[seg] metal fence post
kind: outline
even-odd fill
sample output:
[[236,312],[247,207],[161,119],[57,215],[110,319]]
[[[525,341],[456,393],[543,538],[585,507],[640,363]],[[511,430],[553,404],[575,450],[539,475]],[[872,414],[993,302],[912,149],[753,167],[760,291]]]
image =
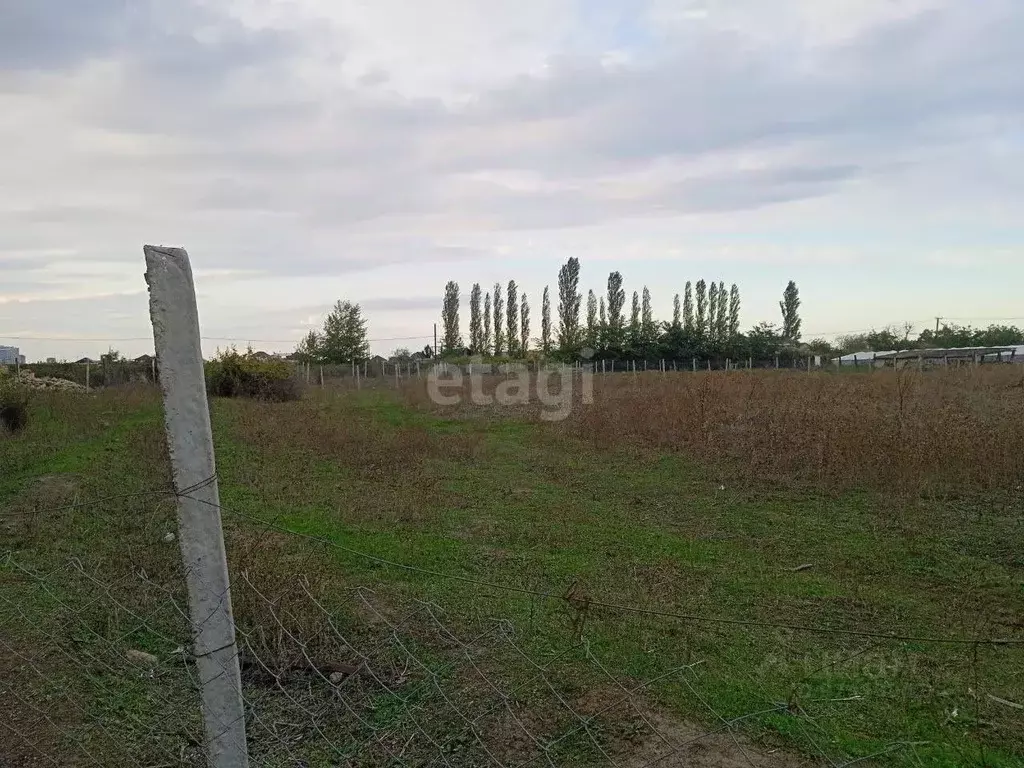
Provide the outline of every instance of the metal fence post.
[[242,691],[219,502],[212,436],[200,342],[200,330],[193,278],[187,253],[184,249],[145,246],[146,272],[160,384],[164,403],[165,426],[178,505],[179,542],[186,574],[190,618],[194,635],[194,655],[200,683],[207,759],[212,768],[245,768],[248,764]]

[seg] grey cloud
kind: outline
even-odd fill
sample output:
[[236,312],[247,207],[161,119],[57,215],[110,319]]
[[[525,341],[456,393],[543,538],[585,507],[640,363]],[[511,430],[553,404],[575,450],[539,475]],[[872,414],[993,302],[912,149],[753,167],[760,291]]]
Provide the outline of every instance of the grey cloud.
[[137,10],[126,13],[128,6],[123,0],[76,0],[70,3],[65,0],[0,0],[0,68],[53,70],[71,67],[90,56],[107,54],[138,26],[141,3],[131,3]]

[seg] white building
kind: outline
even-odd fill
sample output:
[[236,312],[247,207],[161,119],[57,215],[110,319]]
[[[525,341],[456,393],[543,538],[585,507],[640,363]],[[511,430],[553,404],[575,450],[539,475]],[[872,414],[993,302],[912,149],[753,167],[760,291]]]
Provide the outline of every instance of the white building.
[[0,346],[0,364],[5,365],[25,364],[25,357],[20,354],[20,349],[16,347],[6,346]]

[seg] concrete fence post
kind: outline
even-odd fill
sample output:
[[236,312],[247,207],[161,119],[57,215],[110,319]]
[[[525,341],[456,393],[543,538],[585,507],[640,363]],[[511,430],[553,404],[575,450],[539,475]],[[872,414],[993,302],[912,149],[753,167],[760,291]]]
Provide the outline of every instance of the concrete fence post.
[[85,382],[86,391],[90,391],[90,363],[86,361]]
[[219,502],[212,435],[205,384],[197,306],[189,257],[184,249],[144,246],[151,319],[164,406],[165,426],[178,505],[178,536],[185,571],[196,668],[201,688],[206,757],[211,768],[245,768],[248,764],[242,691]]

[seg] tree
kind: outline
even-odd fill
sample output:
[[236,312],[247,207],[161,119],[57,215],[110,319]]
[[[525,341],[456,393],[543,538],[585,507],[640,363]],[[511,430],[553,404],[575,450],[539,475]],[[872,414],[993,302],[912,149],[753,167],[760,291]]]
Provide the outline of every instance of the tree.
[[782,337],[791,342],[798,342],[801,336],[801,319],[798,311],[801,303],[797,286],[795,282],[790,279],[783,295],[783,299],[779,304],[782,316]]
[[432,346],[428,344],[424,348],[422,352],[424,358],[428,359],[432,359],[434,356],[434,351]]
[[482,294],[480,283],[474,283],[471,291],[470,304],[470,346],[474,353],[480,353],[484,347],[482,316],[481,308]]
[[707,316],[707,287],[705,281],[702,279],[696,283],[696,311],[694,329],[698,337],[706,338],[707,334],[707,326],[706,322]]
[[739,326],[740,296],[738,286],[733,283],[730,290],[729,303],[728,335],[732,339],[736,338],[739,334]]
[[607,285],[607,305],[608,317],[607,322],[606,347],[611,348],[616,354],[620,351],[623,339],[625,295],[622,276],[617,270],[609,274]]
[[603,296],[599,298],[598,341],[597,347],[603,352],[606,350],[608,343],[608,322],[605,297]]
[[313,343],[313,361],[324,364],[343,364],[366,359],[369,355],[369,343],[367,337],[367,321],[363,318],[360,306],[352,302],[339,300],[328,314],[324,321],[322,331],[318,334],[310,331],[301,347]]
[[492,351],[492,322],[491,295],[489,291],[484,297],[482,347],[479,352],[484,355],[489,355]]
[[391,355],[391,359],[403,362],[407,362],[412,358],[411,351],[405,347],[399,347],[394,350]]
[[654,347],[657,340],[657,329],[655,324],[651,302],[651,295],[647,286],[644,286],[642,293],[641,304],[641,346],[645,360],[649,357]]
[[524,293],[521,300],[520,317],[520,335],[519,352],[525,358],[529,349],[530,321],[530,308],[526,294]]
[[598,337],[599,333],[598,322],[598,303],[597,298],[593,290],[588,291],[587,308],[586,345],[592,349],[596,349],[598,345]]
[[640,298],[638,292],[634,291],[632,295],[632,300],[629,329],[629,341],[631,352],[634,356],[638,353],[642,341],[641,312]]
[[783,344],[784,340],[777,327],[773,323],[763,322],[756,326],[747,334],[748,354],[755,359],[764,360],[772,358],[778,354]]
[[681,307],[680,296],[678,293],[674,295],[673,302],[673,317],[671,325],[672,329],[678,329],[682,327],[681,318]]
[[500,357],[504,352],[505,339],[504,338],[504,301],[501,287],[499,283],[495,283],[494,287],[492,304],[493,308],[494,342],[494,355]]
[[542,297],[541,337],[542,345],[542,350],[545,355],[549,355],[552,347],[552,325],[550,295],[549,287],[545,286]]
[[318,358],[320,345],[319,333],[311,329],[304,338],[299,343],[295,352],[295,359],[303,363],[315,363],[320,362]]
[[687,281],[685,285],[683,305],[683,326],[684,330],[692,332],[694,329],[694,307],[691,281]]
[[559,348],[564,353],[574,353],[579,342],[579,331],[580,323],[579,314],[582,297],[578,290],[579,282],[580,266],[578,258],[572,257],[561,268],[558,276],[559,298]]
[[459,314],[461,298],[459,284],[454,281],[449,281],[446,286],[442,310],[443,341],[442,346],[445,353],[450,354],[462,349],[463,343],[460,328]]
[[726,291],[724,281],[719,281],[717,290],[718,296],[718,305],[716,321],[716,336],[720,346],[724,346],[729,340],[728,297]]
[[507,335],[506,335],[508,354],[511,357],[515,357],[518,352],[519,324],[518,299],[518,289],[515,280],[509,280],[507,287],[506,317],[507,325]]
[[707,338],[710,344],[717,345],[719,341],[717,332],[718,294],[716,283],[711,282],[707,296],[707,321],[706,325],[707,333]]

